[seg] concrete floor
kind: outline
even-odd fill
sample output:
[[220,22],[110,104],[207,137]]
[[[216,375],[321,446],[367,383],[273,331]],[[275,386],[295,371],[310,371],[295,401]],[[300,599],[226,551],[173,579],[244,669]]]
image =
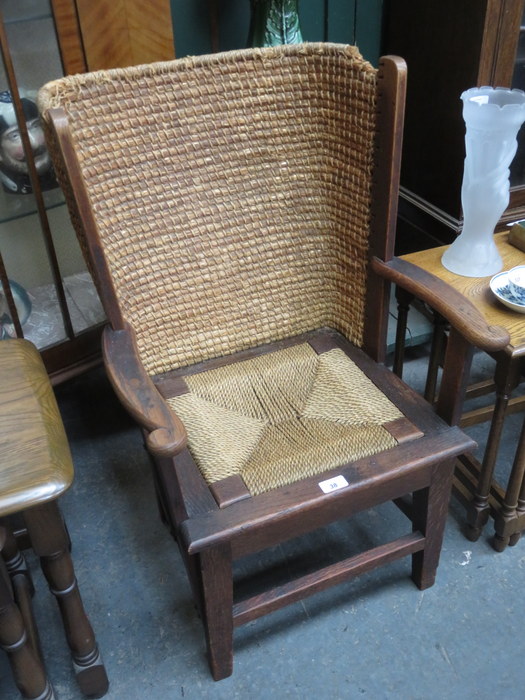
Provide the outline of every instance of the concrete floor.
[[[525,697],[525,646],[520,635],[525,629],[525,539],[500,555],[490,547],[491,526],[477,543],[468,542],[461,533],[463,510],[452,501],[436,586],[422,593],[411,583],[409,558],[260,619],[235,631],[234,676],[214,684],[205,661],[204,638],[176,546],[158,519],[147,458],[138,431],[116,402],[101,370],[95,370],[60,387],[57,392],[76,466],[75,485],[61,500],[73,543],[73,555],[84,602],[97,635],[111,682],[107,700],[238,698],[249,700],[280,698],[452,700],[501,698],[521,700]],[[47,666],[58,700],[80,700],[54,601],[45,587],[35,559],[29,557],[37,589],[34,602]],[[406,521],[390,504],[306,541],[309,557],[321,558],[327,550],[357,546],[374,538],[388,537]],[[240,563],[238,577],[260,578],[262,567],[294,569],[305,540]],[[509,469],[522,415],[509,418],[497,468],[502,474]],[[4,654],[0,656],[0,699],[11,700],[18,698]],[[421,385],[423,352],[414,349],[405,374],[410,384]],[[482,443],[486,425],[471,430]],[[481,375],[491,371],[484,359],[478,371]]]

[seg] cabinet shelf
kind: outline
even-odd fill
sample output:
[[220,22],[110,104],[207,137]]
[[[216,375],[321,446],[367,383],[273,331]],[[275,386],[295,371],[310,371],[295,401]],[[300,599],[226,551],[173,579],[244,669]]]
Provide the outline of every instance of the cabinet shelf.
[[40,13],[38,14],[20,17],[10,18],[5,18],[4,23],[6,27],[11,25],[34,21],[47,20],[52,19],[51,13]]
[[[65,329],[59,309],[55,287],[51,284],[39,286],[28,290],[28,295],[32,306],[30,314],[23,326],[24,337],[32,342],[41,350],[66,340]],[[69,276],[64,279],[66,298],[75,334],[79,334],[97,325],[104,323],[105,315],[89,273],[85,272]],[[6,330],[13,334],[12,328],[8,326]]]
[[[0,191],[0,225],[37,214],[37,209],[36,204],[32,195],[13,195]],[[43,193],[46,210],[50,210],[65,205],[65,199],[60,187]]]
[[2,0],[2,10],[4,25],[8,25],[21,22],[44,19],[53,19],[50,0]]
[[[33,149],[42,147],[42,141],[27,129],[25,105],[18,97],[35,101],[38,88],[47,81],[61,77],[64,73],[61,51],[57,39],[57,27],[50,0],[3,0],[0,15],[0,91],[10,90],[13,108],[3,104],[3,115],[10,129],[18,123],[27,171],[34,186],[30,194],[12,193],[0,188],[0,324],[3,338],[22,335],[32,341],[42,353],[48,371],[60,377],[92,360],[99,345],[100,327],[104,320],[104,313],[89,274],[65,206],[64,196],[59,186],[42,191],[42,187],[49,184],[49,173],[37,173]],[[4,163],[22,162],[17,151],[12,149]],[[16,163],[12,169],[19,177],[22,167]],[[53,0],[53,7],[64,7],[64,3]],[[28,297],[32,313],[26,318]]]

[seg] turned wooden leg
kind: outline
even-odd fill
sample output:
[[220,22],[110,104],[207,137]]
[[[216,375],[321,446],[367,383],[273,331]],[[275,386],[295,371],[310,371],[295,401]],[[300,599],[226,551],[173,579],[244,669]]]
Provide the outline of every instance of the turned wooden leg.
[[489,499],[491,484],[505,417],[506,410],[510,396],[509,394],[504,394],[497,397],[489,434],[476,488],[473,498],[467,509],[467,522],[466,535],[470,541],[477,541],[489,518],[490,511],[489,504]]
[[2,555],[6,566],[11,578],[18,575],[26,577],[29,592],[32,597],[34,594],[34,587],[31,575],[24,556],[20,549],[19,545],[16,538],[8,524],[5,520],[0,520],[0,527],[5,531],[5,538],[2,550]]
[[[509,539],[509,546],[513,546],[517,544],[521,537],[522,532],[521,528],[525,528],[525,474],[524,474],[516,510],[516,517],[519,524],[520,530],[512,534]],[[525,430],[525,423],[524,428]]]
[[23,617],[15,602],[9,574],[2,558],[0,558],[0,647],[7,653],[15,683],[23,698],[34,700],[54,700],[53,690],[47,678],[43,664],[38,652],[31,644],[26,631]]
[[396,295],[398,315],[396,329],[395,347],[394,351],[393,372],[402,379],[404,361],[405,341],[409,308],[410,304],[415,296],[400,287],[396,287]]
[[40,557],[42,569],[51,591],[56,598],[61,614],[68,643],[72,653],[74,668],[81,691],[91,697],[101,697],[108,690],[108,678],[96,642],[92,628],[85,612],[77,583],[69,550],[69,541],[64,524],[56,503],[52,502],[41,506],[37,506],[24,512],[24,517],[35,553]]
[[217,681],[230,676],[233,670],[233,589],[231,548],[227,545],[200,552],[200,568],[202,580],[203,600],[203,612],[209,663],[213,678]]
[[520,532],[519,527],[520,515],[518,511],[519,507],[523,504],[525,467],[525,421],[524,421],[521,432],[513,465],[509,479],[505,496],[501,511],[497,516],[495,520],[495,536],[493,542],[494,549],[500,552],[504,550],[507,545],[514,544],[519,540]]
[[440,556],[450,497],[454,464],[456,460],[450,460],[436,465],[430,487],[414,492],[412,504],[413,512],[412,518],[414,531],[420,531],[425,537],[425,545],[424,549],[412,555],[412,579],[422,591],[434,584]]
[[10,577],[15,601],[22,615],[29,642],[35,651],[42,657],[39,635],[32,608],[32,598],[34,594],[34,587],[32,578],[24,556],[19,547],[17,539],[10,528],[5,524],[5,541],[2,553],[5,564]]
[[496,393],[496,400],[489,433],[477,484],[473,498],[467,509],[467,526],[466,535],[469,540],[476,542],[489,518],[490,511],[489,498],[493,475],[509,400],[512,392],[519,382],[519,363],[504,358],[498,362],[495,375]]
[[436,400],[439,369],[443,361],[446,345],[446,329],[448,325],[445,319],[435,311],[434,316],[433,331],[429,362],[424,393],[424,398],[431,404]]

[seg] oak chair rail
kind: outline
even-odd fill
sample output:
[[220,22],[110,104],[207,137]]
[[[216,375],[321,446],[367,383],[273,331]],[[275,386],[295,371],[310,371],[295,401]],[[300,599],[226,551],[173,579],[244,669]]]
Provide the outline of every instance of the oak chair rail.
[[488,352],[500,350],[509,344],[510,337],[508,331],[501,327],[488,324],[485,318],[475,306],[463,295],[431,273],[405,260],[396,257],[385,262],[376,257],[372,259],[372,266],[375,272],[430,305],[457,330],[471,345]]
[[133,330],[129,326],[120,330],[113,330],[108,327],[104,330],[102,338],[102,350],[107,366],[113,368],[107,373],[115,391],[123,405],[141,426],[148,431],[147,444],[152,453],[160,457],[177,455],[186,445],[186,432],[182,423],[161,397],[151,378],[145,371],[140,361],[134,340]]

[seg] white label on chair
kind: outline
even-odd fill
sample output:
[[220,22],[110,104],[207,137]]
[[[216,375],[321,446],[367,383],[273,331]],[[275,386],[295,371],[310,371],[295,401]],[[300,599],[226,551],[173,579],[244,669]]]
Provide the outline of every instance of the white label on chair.
[[336,490],[343,488],[349,485],[344,476],[340,475],[337,476],[319,483],[321,490],[325,493],[329,493]]

